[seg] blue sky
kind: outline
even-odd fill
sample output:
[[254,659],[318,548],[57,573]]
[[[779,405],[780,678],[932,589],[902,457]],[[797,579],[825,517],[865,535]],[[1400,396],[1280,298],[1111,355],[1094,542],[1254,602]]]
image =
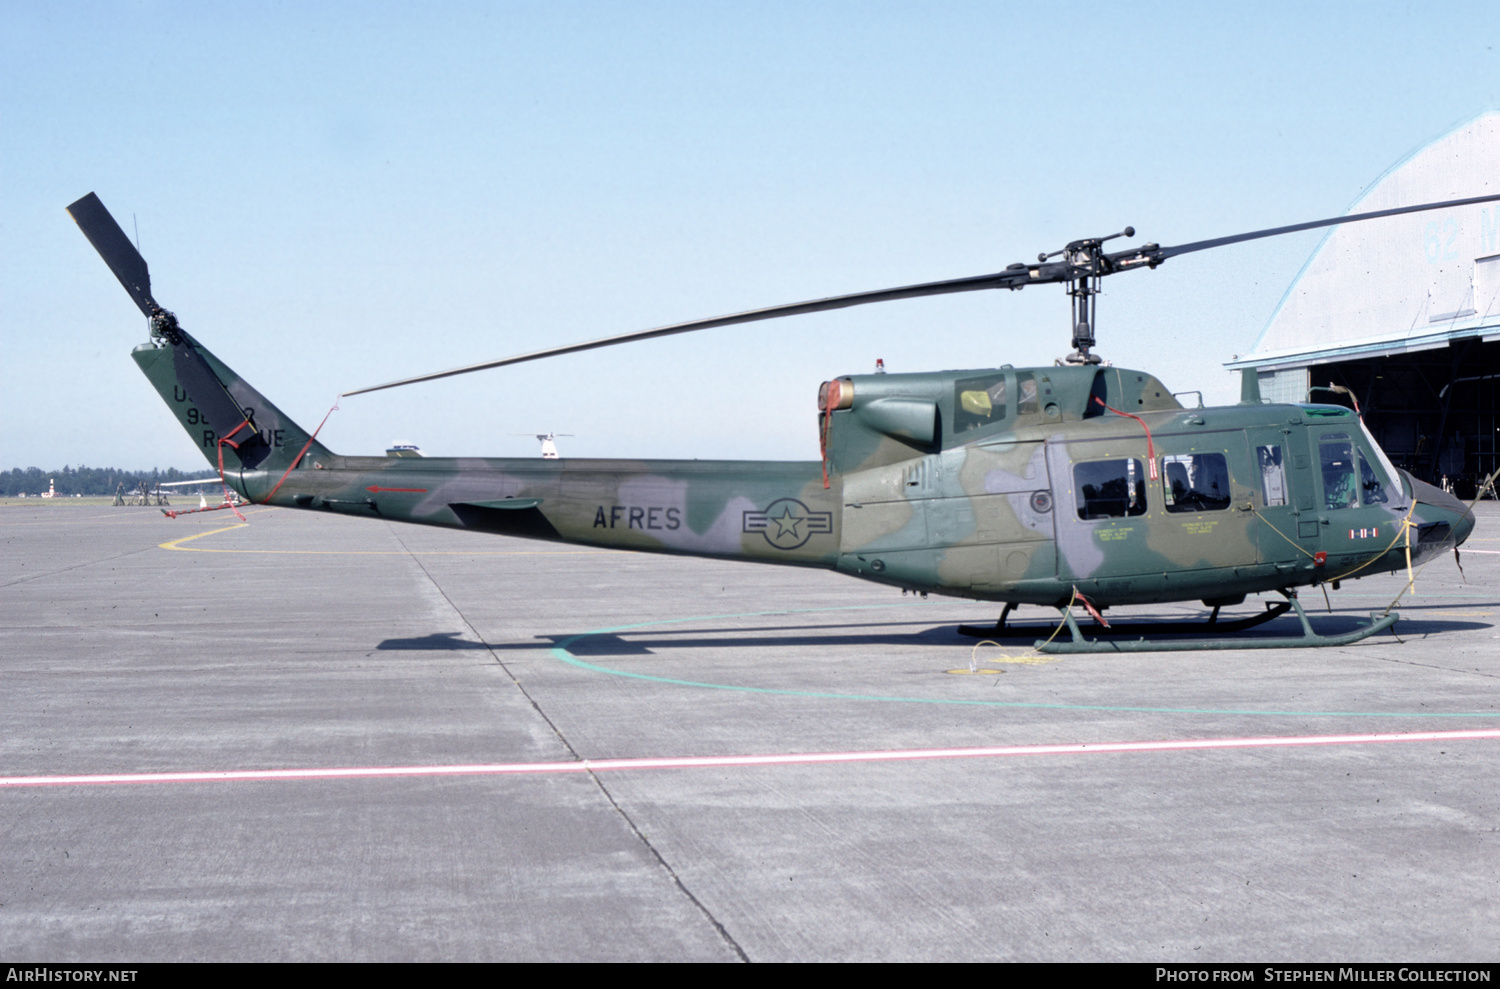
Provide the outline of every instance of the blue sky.
[[[1410,4],[1102,5],[831,3],[13,3],[0,7],[0,466],[200,467],[200,458],[127,356],[145,323],[62,208],[92,190],[141,241],[158,299],[217,354],[303,424],[314,426],[341,390],[542,347],[769,304],[996,270],[1074,239],[1136,226],[1140,239],[1171,244],[1342,213],[1390,164],[1500,100],[1500,8],[1493,3]],[[536,455],[530,431],[566,431],[565,456],[815,459],[817,384],[828,377],[869,371],[880,356],[892,372],[1049,363],[1068,349],[1067,300],[1056,286],[866,307],[656,341],[344,400],[323,436],[339,452],[376,453],[401,440],[438,455]],[[1103,356],[1224,401],[1238,395],[1221,362],[1248,350],[1319,236],[1306,234],[1191,256],[1107,282],[1098,328]]]

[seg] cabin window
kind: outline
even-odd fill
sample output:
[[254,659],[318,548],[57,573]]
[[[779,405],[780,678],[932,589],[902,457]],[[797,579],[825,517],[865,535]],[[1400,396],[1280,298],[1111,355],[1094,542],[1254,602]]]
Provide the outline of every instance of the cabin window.
[[1003,421],[1006,415],[1007,397],[1006,376],[1002,373],[983,377],[960,380],[955,383],[955,408],[953,431],[959,433],[977,429]]
[[1263,502],[1264,507],[1286,506],[1287,502],[1286,493],[1286,482],[1282,447],[1274,445],[1257,446],[1257,459],[1260,473]]
[[1357,500],[1353,444],[1348,433],[1331,433],[1321,435],[1319,446],[1325,508],[1331,510],[1355,507]]
[[1231,501],[1228,470],[1225,456],[1220,453],[1196,454],[1168,456],[1162,457],[1165,506],[1168,512],[1178,513],[1228,509]]
[[1145,485],[1145,474],[1141,461],[1134,459],[1121,459],[1074,464],[1073,468],[1078,517],[1083,520],[1139,516],[1146,512]]

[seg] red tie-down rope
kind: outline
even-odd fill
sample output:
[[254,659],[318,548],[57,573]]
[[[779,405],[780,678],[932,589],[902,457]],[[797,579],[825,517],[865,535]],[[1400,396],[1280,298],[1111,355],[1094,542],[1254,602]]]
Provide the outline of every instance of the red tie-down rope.
[[1102,627],[1109,628],[1109,623],[1100,612],[1082,593],[1078,591],[1075,584],[1073,590],[1073,594],[1075,599],[1082,603],[1089,613]]
[[[224,492],[225,503],[221,505],[184,511],[163,511],[167,517],[175,518],[181,515],[220,510],[227,508],[233,510],[237,518],[244,522],[244,517],[231,500],[231,492],[225,476],[223,453],[223,448],[226,444],[238,451],[240,444],[233,440],[234,436],[247,427],[254,428],[247,418],[227,435],[219,438],[217,445],[218,472]],[[336,401],[278,481],[268,494],[257,503],[266,505],[282,485],[291,472],[300,462],[333,412],[339,409]]]
[[841,404],[841,386],[836,379],[825,383],[819,390],[818,405],[821,415],[821,421],[819,425],[820,456],[824,490],[831,488],[828,473],[828,447],[834,410]]
[[824,410],[823,415],[823,420],[820,431],[820,458],[822,469],[823,485],[825,490],[830,488],[828,473],[828,442],[832,418],[832,410]]
[[336,399],[335,402],[303,447],[292,461],[277,483],[260,503],[266,504],[282,485],[291,472],[300,462],[333,412],[339,410]]
[[224,502],[220,505],[181,511],[162,511],[169,518],[175,518],[181,515],[229,509],[243,522],[245,519],[231,499],[231,491],[227,483],[224,470],[223,447],[227,444],[238,451],[239,445],[231,439],[242,430],[252,425],[247,418],[228,434],[219,438],[217,444],[217,461],[219,477],[223,490]]
[[1118,415],[1134,419],[1142,425],[1146,435],[1148,446],[1149,478],[1155,481],[1158,477],[1158,473],[1154,449],[1154,444],[1149,427],[1141,417],[1109,407],[1096,395],[1092,400],[1108,411]]

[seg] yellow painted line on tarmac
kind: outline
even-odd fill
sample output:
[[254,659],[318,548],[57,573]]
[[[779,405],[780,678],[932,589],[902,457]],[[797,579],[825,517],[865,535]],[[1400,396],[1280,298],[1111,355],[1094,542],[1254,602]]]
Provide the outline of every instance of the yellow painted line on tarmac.
[[180,544],[218,533],[247,527],[248,523],[242,522],[212,530],[210,530],[159,544],[159,548],[170,550],[209,552],[237,552],[233,550],[218,550],[193,548],[184,550]]

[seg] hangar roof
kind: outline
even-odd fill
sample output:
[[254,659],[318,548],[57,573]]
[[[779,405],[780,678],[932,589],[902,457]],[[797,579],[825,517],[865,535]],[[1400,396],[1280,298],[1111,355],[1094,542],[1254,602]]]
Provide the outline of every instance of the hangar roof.
[[[1281,300],[1251,352],[1226,363],[1227,368],[1256,367],[1267,371],[1353,357],[1379,356],[1445,346],[1451,340],[1472,336],[1500,340],[1500,202],[1409,215],[1331,228]],[[1346,213],[1363,212],[1500,192],[1500,111],[1488,111],[1425,146],[1390,168]]]

